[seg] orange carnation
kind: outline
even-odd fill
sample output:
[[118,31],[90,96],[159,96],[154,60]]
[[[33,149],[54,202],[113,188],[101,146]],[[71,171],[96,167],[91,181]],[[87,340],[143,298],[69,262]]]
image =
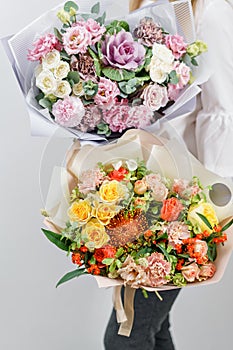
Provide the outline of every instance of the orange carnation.
[[179,217],[180,213],[183,209],[183,205],[182,204],[177,198],[173,197],[163,201],[163,204],[160,215],[163,220],[168,221],[175,221]]

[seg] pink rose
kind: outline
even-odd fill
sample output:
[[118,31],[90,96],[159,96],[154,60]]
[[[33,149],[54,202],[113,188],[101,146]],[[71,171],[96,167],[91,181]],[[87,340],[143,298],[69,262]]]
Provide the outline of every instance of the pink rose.
[[200,270],[198,266],[195,262],[194,262],[190,264],[181,268],[181,272],[184,278],[189,282],[194,282],[196,278],[197,280],[199,277]]
[[85,53],[87,50],[88,46],[92,43],[91,39],[91,35],[90,33],[83,24],[82,22],[76,22],[75,25],[65,30],[67,31],[63,34],[63,42],[64,48],[68,55],[76,54],[81,53]]
[[141,97],[144,99],[144,105],[152,111],[156,111],[160,109],[162,107],[166,106],[169,100],[168,99],[167,91],[166,87],[161,86],[157,84],[151,84],[146,87],[143,92]]
[[100,40],[103,34],[106,30],[104,26],[99,26],[101,25],[94,20],[95,19],[90,18],[85,22],[85,26],[87,30],[91,35],[91,39],[92,43],[91,44],[93,45]]
[[52,110],[52,114],[53,114],[57,123],[65,127],[73,127],[77,126],[80,122],[85,113],[85,109],[80,98],[67,96],[62,101],[61,99],[56,102],[53,106]]
[[120,94],[120,92],[116,83],[111,81],[112,80],[101,77],[98,86],[98,91],[94,99],[95,103],[100,106],[110,107],[114,104],[116,96],[119,94]]
[[28,54],[27,56],[28,60],[33,61],[35,61],[40,60],[46,56],[46,54],[47,54],[55,49],[61,52],[62,46],[55,35],[50,33],[41,37],[36,41],[33,44],[34,47],[33,50],[28,50]]
[[194,244],[194,253],[199,253],[201,258],[202,257],[203,257],[207,255],[208,247],[207,243],[204,241],[200,240],[196,240],[196,242]]
[[209,262],[205,264],[201,266],[200,267],[200,271],[198,279],[200,281],[206,280],[207,279],[213,277],[213,275],[214,275],[216,271],[216,267],[215,266],[212,262]]
[[179,35],[168,35],[166,36],[165,37],[165,43],[168,49],[169,48],[171,50],[175,58],[178,59],[187,52],[186,51],[188,44],[184,42],[184,38]]

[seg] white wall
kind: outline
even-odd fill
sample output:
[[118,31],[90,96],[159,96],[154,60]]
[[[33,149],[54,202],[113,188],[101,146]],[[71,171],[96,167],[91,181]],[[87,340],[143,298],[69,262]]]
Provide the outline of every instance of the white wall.
[[[0,198],[1,220],[0,263],[0,349],[9,350],[64,350],[70,349],[103,350],[102,339],[105,327],[111,308],[111,290],[99,290],[92,278],[85,277],[75,280],[55,289],[56,282],[65,273],[73,268],[68,258],[45,239],[40,230],[43,222],[39,212],[44,203],[40,191],[39,175],[41,171],[41,163],[47,165],[42,171],[42,193],[46,192],[52,164],[61,162],[67,141],[49,141],[45,139],[30,136],[29,120],[23,99],[5,54],[1,46],[0,51],[0,70],[1,84],[0,103],[1,109],[0,134],[1,170],[0,174],[1,194]],[[189,288],[183,291],[175,304],[172,315],[174,337],[178,350],[231,349],[233,304],[232,299],[233,281],[231,277],[233,266],[233,260],[231,259],[224,277],[218,285],[200,288]],[[0,35],[5,36],[16,32],[50,7],[60,3],[55,0],[47,0],[36,1],[23,0],[16,2],[0,1]]]

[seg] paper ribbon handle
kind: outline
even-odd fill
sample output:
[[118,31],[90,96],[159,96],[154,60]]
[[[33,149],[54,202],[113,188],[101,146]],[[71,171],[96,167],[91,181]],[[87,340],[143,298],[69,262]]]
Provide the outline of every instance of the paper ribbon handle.
[[120,323],[118,334],[124,336],[129,337],[132,329],[134,318],[134,303],[135,289],[130,287],[126,285],[125,287],[124,294],[124,307],[123,305],[121,297],[121,290],[122,286],[117,286],[114,288],[113,297],[113,301],[114,307],[116,311],[117,322]]

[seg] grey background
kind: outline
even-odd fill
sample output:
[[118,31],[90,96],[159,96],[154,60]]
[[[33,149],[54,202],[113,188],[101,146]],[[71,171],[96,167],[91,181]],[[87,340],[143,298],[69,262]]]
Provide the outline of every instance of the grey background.
[[[29,121],[24,101],[4,52],[1,46],[0,51],[0,75],[1,79],[0,100],[1,111],[0,124],[0,143],[1,161],[0,182],[1,186],[0,197],[1,229],[0,259],[0,349],[7,350],[65,350],[70,349],[103,350],[102,340],[105,328],[111,309],[111,290],[100,290],[92,277],[82,277],[56,289],[55,284],[62,275],[73,268],[66,255],[47,242],[40,230],[42,223],[39,209],[43,207],[43,198],[47,188],[52,166],[62,162],[69,141],[49,140],[45,138],[31,137]],[[173,334],[178,350],[210,349],[215,350],[231,348],[233,322],[232,318],[233,308],[232,297],[233,283],[232,276],[233,262],[232,257],[223,278],[219,284],[206,287],[194,287],[183,290],[174,306],[172,314]],[[18,2],[0,1],[0,37],[15,33],[49,8],[60,3],[54,0],[43,0],[37,2],[25,0]]]

